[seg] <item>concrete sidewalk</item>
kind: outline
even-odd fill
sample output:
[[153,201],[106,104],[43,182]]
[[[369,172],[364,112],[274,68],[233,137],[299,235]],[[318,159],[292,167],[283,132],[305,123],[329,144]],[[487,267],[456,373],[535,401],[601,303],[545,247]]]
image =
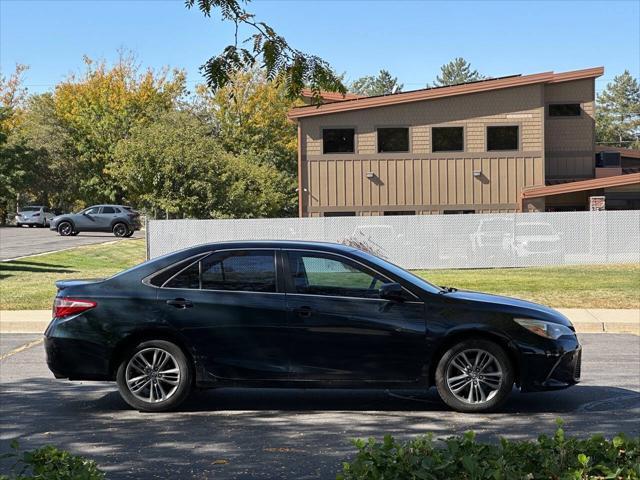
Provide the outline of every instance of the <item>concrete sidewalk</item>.
[[[567,316],[573,323],[578,333],[628,333],[640,335],[640,309],[568,309],[558,308],[557,310]],[[51,319],[51,310],[34,310],[8,311],[0,311],[0,333],[43,333]]]

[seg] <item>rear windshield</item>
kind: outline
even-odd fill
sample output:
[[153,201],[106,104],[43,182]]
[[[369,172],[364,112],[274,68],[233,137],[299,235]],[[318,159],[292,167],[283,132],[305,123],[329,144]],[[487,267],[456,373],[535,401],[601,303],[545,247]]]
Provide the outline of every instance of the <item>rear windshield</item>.
[[37,206],[25,206],[27,207],[23,207],[19,210],[22,212],[38,211],[43,207]]

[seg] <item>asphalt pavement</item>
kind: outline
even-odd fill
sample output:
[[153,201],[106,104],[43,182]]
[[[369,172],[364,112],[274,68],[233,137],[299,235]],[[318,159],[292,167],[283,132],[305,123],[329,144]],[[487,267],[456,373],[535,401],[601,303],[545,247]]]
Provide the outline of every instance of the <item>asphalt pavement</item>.
[[[63,237],[47,228],[11,227],[2,227],[0,231],[0,261],[42,253],[56,251],[79,246],[115,241],[124,241],[129,240],[116,238],[112,233],[94,232],[81,233],[76,236]],[[131,238],[144,238],[144,232],[136,231]]]
[[355,453],[349,439],[373,436],[379,438],[388,433],[404,439],[432,431],[439,438],[474,429],[482,439],[495,441],[499,435],[515,439],[533,439],[542,433],[553,433],[557,418],[563,418],[567,434],[590,435],[598,431],[610,437],[620,432],[640,436],[640,337],[631,335],[586,334],[579,336],[584,346],[582,383],[565,391],[525,394],[515,392],[500,414],[464,415],[447,410],[433,389],[427,392],[357,390],[225,389],[196,393],[178,412],[157,414],[140,413],[125,406],[112,383],[56,381],[46,367],[43,348],[40,344],[6,357],[15,346],[41,338],[36,335],[3,335],[0,344],[4,359],[0,361],[0,453],[8,449],[8,440],[16,438],[25,449],[52,444],[96,460],[110,479],[180,478],[187,479],[333,479],[341,464]]

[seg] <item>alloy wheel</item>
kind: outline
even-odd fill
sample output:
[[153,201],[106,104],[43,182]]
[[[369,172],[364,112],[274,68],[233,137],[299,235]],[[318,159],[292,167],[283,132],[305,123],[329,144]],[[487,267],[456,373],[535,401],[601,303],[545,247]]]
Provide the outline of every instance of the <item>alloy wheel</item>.
[[126,367],[125,379],[127,387],[133,396],[144,402],[151,403],[157,403],[165,401],[174,395],[180,383],[181,375],[180,367],[174,356],[165,350],[153,347],[138,351],[129,361]]
[[113,230],[114,235],[118,237],[122,237],[126,235],[128,231],[127,226],[121,223],[117,223],[119,224],[116,224]]
[[71,225],[67,222],[63,222],[59,227],[58,230],[61,235],[66,236],[70,235],[71,234],[73,230]]
[[481,404],[489,401],[499,392],[503,379],[503,373],[500,363],[491,353],[481,349],[468,349],[460,352],[452,358],[447,367],[446,374],[447,385],[452,394],[459,400],[468,404]]

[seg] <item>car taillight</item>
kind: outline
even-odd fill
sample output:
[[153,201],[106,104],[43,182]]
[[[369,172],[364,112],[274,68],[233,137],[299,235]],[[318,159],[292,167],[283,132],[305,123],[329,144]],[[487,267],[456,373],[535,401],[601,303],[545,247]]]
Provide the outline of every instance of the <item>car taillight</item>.
[[56,297],[53,308],[53,314],[54,318],[60,318],[81,313],[88,310],[96,307],[97,303],[93,301],[87,300],[64,297]]

